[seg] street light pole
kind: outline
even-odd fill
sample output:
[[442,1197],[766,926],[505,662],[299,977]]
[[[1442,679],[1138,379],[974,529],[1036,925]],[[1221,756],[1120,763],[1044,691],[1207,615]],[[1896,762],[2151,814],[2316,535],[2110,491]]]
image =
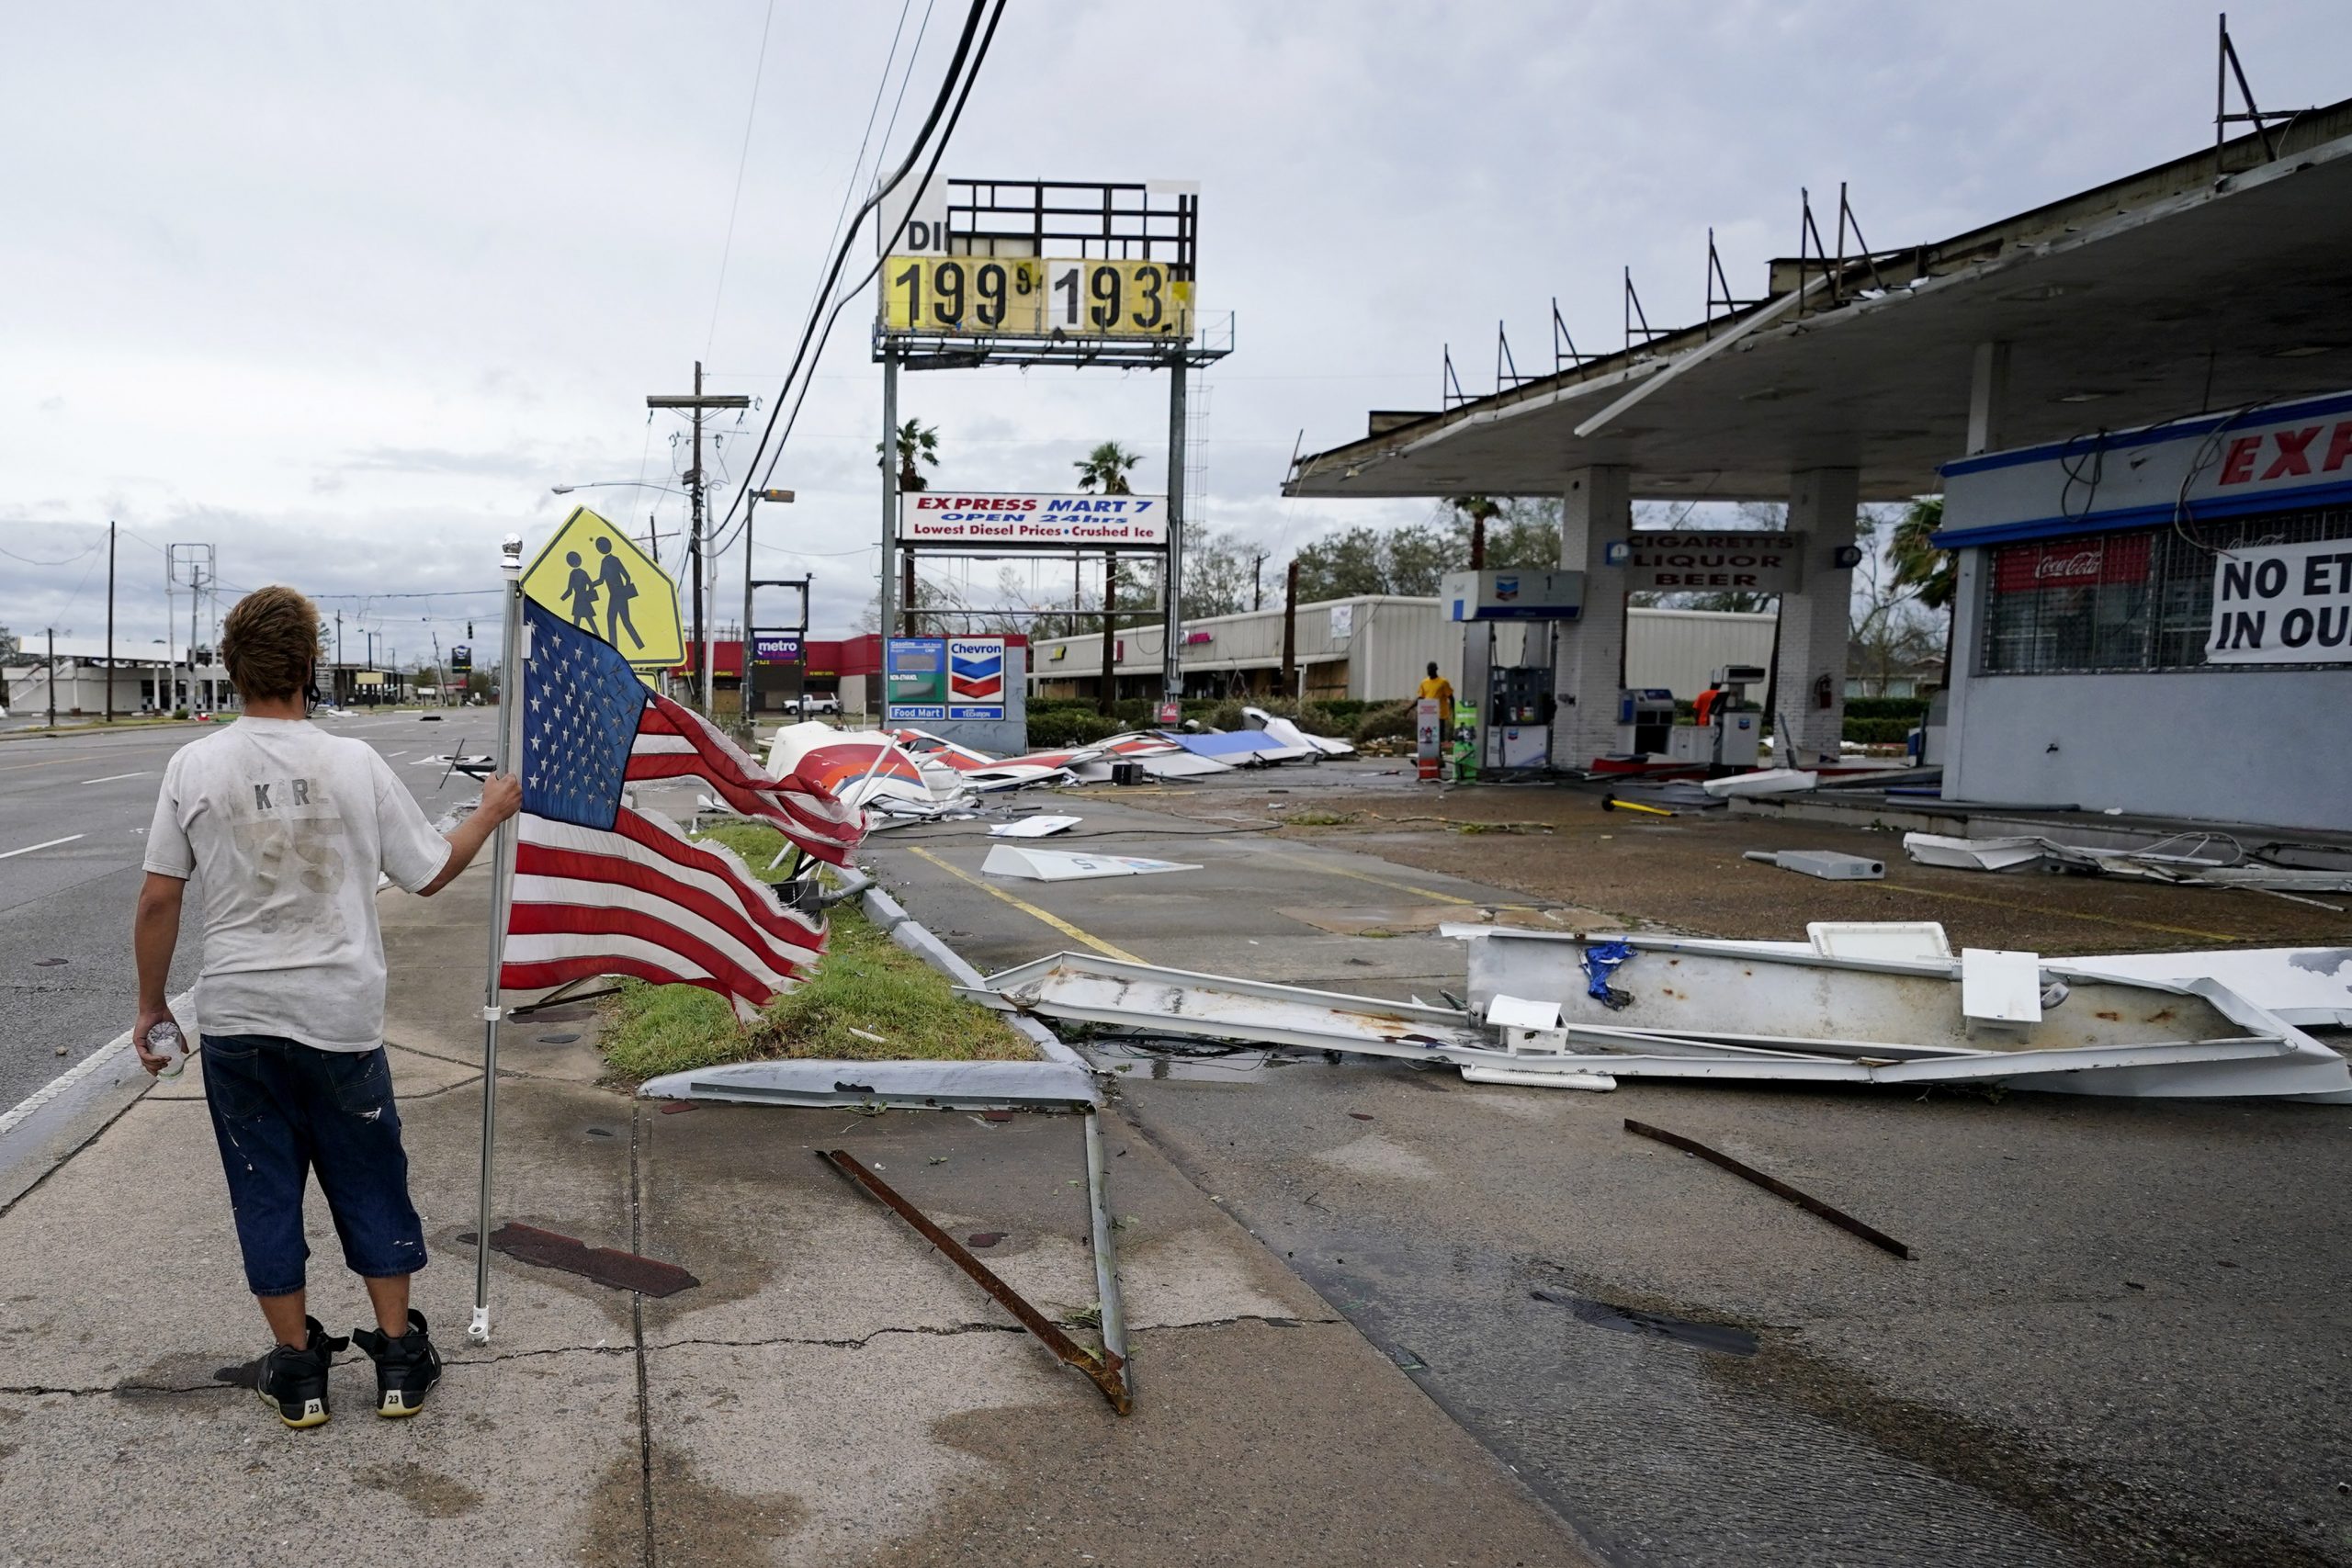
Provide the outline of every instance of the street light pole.
[[752,730],[754,695],[752,609],[754,568],[752,555],[753,522],[756,504],[762,501],[788,504],[795,500],[796,491],[786,489],[754,490],[747,494],[744,533],[745,562],[741,632],[740,716],[748,739]]

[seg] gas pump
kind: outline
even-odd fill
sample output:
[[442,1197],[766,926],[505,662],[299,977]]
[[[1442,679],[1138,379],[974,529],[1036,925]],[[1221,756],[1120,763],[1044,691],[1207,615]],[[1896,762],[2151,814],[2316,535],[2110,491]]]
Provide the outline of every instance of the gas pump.
[[1620,691],[1617,718],[1619,728],[1619,752],[1630,755],[1667,755],[1670,749],[1677,713],[1673,692],[1665,688],[1628,688]]
[[1668,753],[1675,761],[1703,763],[1716,769],[1753,768],[1760,756],[1761,706],[1747,699],[1747,687],[1766,682],[1769,671],[1758,665],[1728,665],[1713,671],[1709,687],[1693,706],[1698,724],[1676,728]]
[[[1455,706],[1454,744],[1448,750],[1453,777],[1465,780],[1487,772],[1548,768],[1554,721],[1557,626],[1580,618],[1586,576],[1581,571],[1504,570],[1448,572],[1440,589],[1446,619],[1465,626],[1463,690]],[[1527,623],[1518,666],[1493,667],[1495,624],[1509,621]]]
[[1548,767],[1551,728],[1555,701],[1553,692],[1554,671],[1549,664],[1493,668],[1489,678],[1487,765],[1496,771]]

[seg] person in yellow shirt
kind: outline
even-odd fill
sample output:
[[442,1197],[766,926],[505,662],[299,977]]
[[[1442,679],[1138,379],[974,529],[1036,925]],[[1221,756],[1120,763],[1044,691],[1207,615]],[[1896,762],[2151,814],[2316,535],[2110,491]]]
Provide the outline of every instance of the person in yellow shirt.
[[1441,675],[1436,662],[1427,664],[1427,676],[1419,684],[1417,695],[1422,699],[1435,698],[1441,705],[1441,735],[1450,738],[1453,725],[1454,693],[1450,682]]

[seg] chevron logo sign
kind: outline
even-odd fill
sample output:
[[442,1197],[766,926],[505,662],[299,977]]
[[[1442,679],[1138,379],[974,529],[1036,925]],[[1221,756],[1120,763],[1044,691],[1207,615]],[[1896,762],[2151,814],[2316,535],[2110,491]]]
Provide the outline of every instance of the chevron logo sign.
[[1000,637],[983,638],[950,638],[948,642],[950,718],[1001,719],[1004,716],[1006,659],[1005,641]]

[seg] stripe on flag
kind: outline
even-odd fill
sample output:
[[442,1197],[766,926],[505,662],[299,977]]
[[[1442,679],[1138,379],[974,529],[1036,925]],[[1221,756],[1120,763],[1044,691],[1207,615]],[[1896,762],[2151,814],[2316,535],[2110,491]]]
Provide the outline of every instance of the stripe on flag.
[[501,983],[508,989],[537,989],[598,974],[624,974],[662,983],[687,983],[728,996],[745,1013],[788,989],[820,957],[826,936],[821,923],[784,906],[774,891],[722,844],[691,842],[666,820],[622,808],[609,830],[522,816]]
[[629,781],[695,777],[708,784],[722,803],[738,814],[769,822],[808,854],[835,865],[846,865],[867,829],[862,811],[842,803],[826,784],[797,770],[781,781],[771,776],[729,739],[699,716],[667,698],[655,695],[641,717],[626,769]]

